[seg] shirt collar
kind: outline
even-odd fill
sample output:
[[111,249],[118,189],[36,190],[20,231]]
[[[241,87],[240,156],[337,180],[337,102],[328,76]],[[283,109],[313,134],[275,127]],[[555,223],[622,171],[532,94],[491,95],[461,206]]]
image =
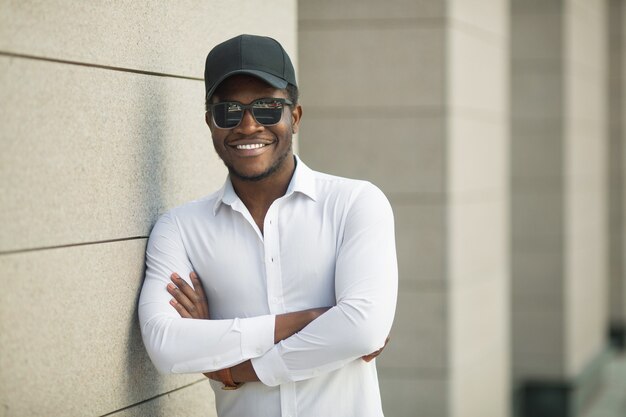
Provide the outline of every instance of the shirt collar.
[[[315,175],[313,171],[301,161],[299,157],[295,154],[296,163],[296,167],[293,175],[284,197],[286,197],[296,192],[304,194],[314,201],[316,201],[317,196],[315,184]],[[216,200],[212,210],[215,216],[221,204],[232,206],[235,203],[240,200],[234,189],[229,175],[221,189],[218,192]]]

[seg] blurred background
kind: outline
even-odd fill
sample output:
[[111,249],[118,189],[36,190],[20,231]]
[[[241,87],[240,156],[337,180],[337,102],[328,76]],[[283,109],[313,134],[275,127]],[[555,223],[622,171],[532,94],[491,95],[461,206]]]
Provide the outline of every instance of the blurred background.
[[210,193],[222,185],[227,172],[214,153],[204,119],[203,61],[211,47],[242,32],[271,36],[283,43],[296,65],[304,114],[296,151],[313,169],[374,182],[385,192],[394,207],[400,275],[399,299],[392,341],[377,362],[385,411],[387,417],[626,417],[626,262],[625,231],[626,105],[626,0],[267,0],[153,2],[149,1],[0,1],[0,271],[0,416],[215,416],[212,393],[204,377],[194,375],[158,376],[142,345],[135,307],[143,276],[145,244],[153,223],[168,209]]

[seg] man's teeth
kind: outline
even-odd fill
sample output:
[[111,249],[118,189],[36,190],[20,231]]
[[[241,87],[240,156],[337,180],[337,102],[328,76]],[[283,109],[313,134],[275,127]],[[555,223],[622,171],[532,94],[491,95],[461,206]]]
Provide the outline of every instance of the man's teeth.
[[263,144],[259,143],[257,144],[253,144],[237,145],[236,148],[239,149],[244,150],[257,149],[266,146],[266,144]]

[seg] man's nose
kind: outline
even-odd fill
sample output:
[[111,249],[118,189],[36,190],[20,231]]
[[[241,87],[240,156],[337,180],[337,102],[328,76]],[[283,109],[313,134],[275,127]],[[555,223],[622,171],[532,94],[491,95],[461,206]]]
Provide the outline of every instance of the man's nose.
[[242,119],[238,126],[234,129],[240,133],[245,134],[249,134],[257,132],[262,130],[265,128],[261,124],[257,122],[252,113],[251,109],[246,109],[242,115]]

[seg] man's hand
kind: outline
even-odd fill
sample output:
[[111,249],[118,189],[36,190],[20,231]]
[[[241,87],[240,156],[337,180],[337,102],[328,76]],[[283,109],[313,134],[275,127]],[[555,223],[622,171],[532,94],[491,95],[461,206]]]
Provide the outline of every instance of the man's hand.
[[383,346],[384,347],[382,347],[376,351],[362,357],[362,358],[365,362],[369,362],[378,356],[384,350],[390,339],[390,337],[388,336]]
[[193,287],[186,283],[176,272],[171,275],[172,282],[166,286],[168,291],[174,298],[169,302],[183,318],[210,319],[207,299],[201,283],[196,273],[192,271],[189,276],[193,285]]

